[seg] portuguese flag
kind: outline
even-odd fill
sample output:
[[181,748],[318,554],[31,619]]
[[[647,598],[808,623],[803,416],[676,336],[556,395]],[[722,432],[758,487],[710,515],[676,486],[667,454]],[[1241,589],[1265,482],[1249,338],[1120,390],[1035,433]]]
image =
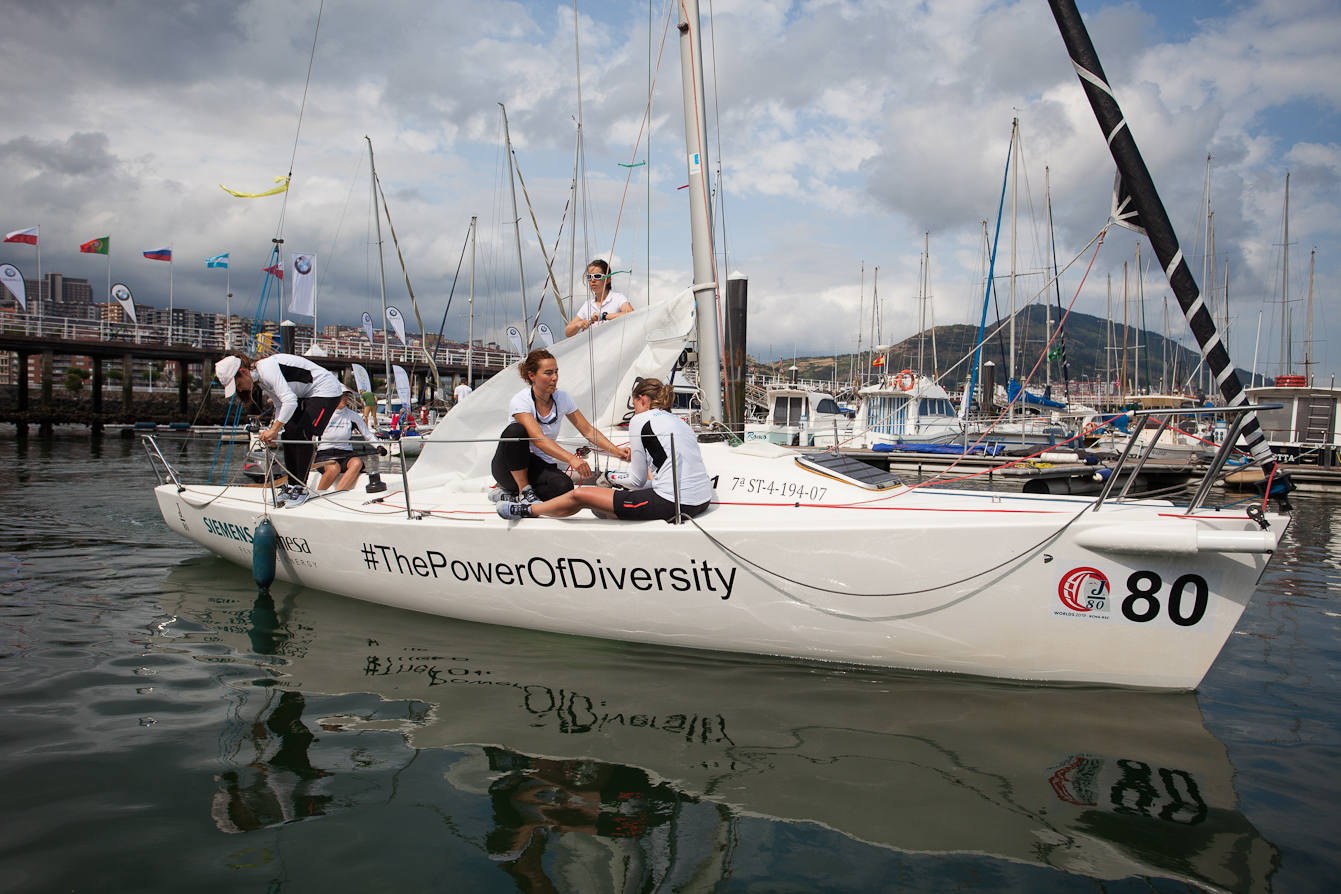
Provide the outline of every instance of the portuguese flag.
[[106,236],[91,240],[80,245],[79,250],[82,253],[90,253],[108,255],[109,251],[110,236]]

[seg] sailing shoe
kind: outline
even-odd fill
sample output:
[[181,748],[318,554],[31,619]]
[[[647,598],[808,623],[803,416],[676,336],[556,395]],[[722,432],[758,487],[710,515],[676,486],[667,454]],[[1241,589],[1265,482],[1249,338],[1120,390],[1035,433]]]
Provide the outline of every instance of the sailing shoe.
[[499,501],[496,506],[497,514],[502,518],[509,520],[518,520],[531,517],[530,508],[531,504],[526,502]]
[[535,493],[531,485],[529,484],[522,489],[520,496],[520,502],[528,504],[538,503],[542,501]]
[[286,508],[294,508],[304,503],[310,498],[310,494],[305,488],[294,486],[288,495],[284,504]]
[[490,490],[489,495],[490,500],[495,503],[502,501],[516,502],[518,499],[518,494],[495,486]]

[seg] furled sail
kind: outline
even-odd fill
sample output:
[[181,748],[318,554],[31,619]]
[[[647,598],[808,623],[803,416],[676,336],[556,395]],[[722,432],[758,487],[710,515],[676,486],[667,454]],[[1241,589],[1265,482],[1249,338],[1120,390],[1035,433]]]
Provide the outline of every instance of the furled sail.
[[[1227,406],[1238,406],[1247,402],[1246,392],[1183,255],[1171,223],[1107,78],[1074,0],[1048,0],[1074,66],[1117,166],[1118,176],[1114,190],[1113,218],[1121,225],[1144,233],[1152,246]],[[1248,413],[1241,433],[1253,458],[1268,474],[1280,480],[1283,495],[1289,488],[1262,431],[1255,413]]]

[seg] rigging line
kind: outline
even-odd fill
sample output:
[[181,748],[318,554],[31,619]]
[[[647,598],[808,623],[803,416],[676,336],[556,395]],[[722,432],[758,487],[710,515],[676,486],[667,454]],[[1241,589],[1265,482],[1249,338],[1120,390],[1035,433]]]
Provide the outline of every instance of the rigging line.
[[[324,8],[324,0],[320,0],[318,14],[316,21],[305,81],[288,172],[288,186],[292,186],[292,176],[298,148],[301,130],[310,83],[321,19]],[[282,235],[290,189],[284,191],[276,232],[277,236]]]
[[[1008,402],[1007,406],[983,432],[972,446],[975,447],[982,443],[987,436],[1011,411],[1024,394],[1027,385],[1043,360],[1056,336],[1056,331],[1046,344],[1034,366],[1021,384],[1014,398]],[[1104,227],[1091,243],[1095,248],[1085,272],[1067,309],[1066,314],[1059,323],[1057,331],[1060,331],[1076,302],[1092,269],[1110,224]],[[967,452],[928,481],[935,481],[943,474],[955,468],[968,454]],[[1045,284],[1043,290],[1039,294],[1045,294],[1049,284]],[[1037,294],[1030,301],[1037,299]]]
[[[544,243],[531,201],[522,176],[515,149],[512,153],[514,170],[522,189],[524,199],[533,224],[548,277],[540,297],[535,316],[534,323],[528,325],[527,345],[531,344],[537,327],[540,321],[540,316],[549,285],[552,283],[556,293],[556,303],[559,292],[559,287],[555,278],[550,259],[545,250]],[[560,303],[559,307],[560,313],[566,326],[568,319]]]
[[[424,341],[425,330],[398,239],[391,217],[388,204],[379,177],[374,176],[374,183],[381,198],[382,210],[388,220],[388,224],[416,320],[420,333],[420,347],[427,360],[438,393],[442,394],[442,387],[436,364]],[[391,404],[388,398],[388,411]]]
[[[357,179],[362,163],[362,153],[356,153],[356,163],[350,179],[350,183],[345,202],[337,226],[335,234],[330,244],[330,258],[335,256],[340,236]],[[319,273],[314,294],[314,310],[322,292],[320,288],[328,269],[327,265],[323,264]]]
[[[738,561],[769,577],[813,591],[841,596],[865,598],[881,598],[911,596],[930,593],[967,583],[1020,560],[1041,548],[1061,535],[1092,508],[1093,502],[1086,502],[1083,507],[1060,527],[1032,545],[994,565],[955,580],[919,589],[878,593],[861,593],[836,589],[808,583],[784,575],[749,559],[716,538],[693,518],[687,519],[705,538],[720,550]],[[977,594],[969,593],[940,606],[908,613],[872,618],[857,616],[813,605],[791,594],[784,593],[788,598],[829,614],[874,621],[892,620],[921,615],[950,607]]]
[[[631,156],[631,161],[636,163],[638,150],[641,146],[643,135],[647,131],[656,81],[654,75],[646,100],[640,125]],[[626,180],[622,193],[612,237],[609,258],[613,261],[622,215],[632,177],[634,166],[629,166],[626,171]],[[660,46],[654,71],[659,73],[660,64],[663,56],[670,23],[670,13],[674,7],[674,2],[667,4],[667,13]]]
[[[1034,294],[1023,305],[1027,307],[1034,302],[1042,295],[1046,294],[1049,288],[1078,261],[1093,244],[1104,235],[1108,228],[1107,223],[1065,266],[1060,268],[1043,286],[1040,291]],[[976,351],[987,345],[990,340],[996,336],[1007,323],[1001,323],[998,327],[982,337],[969,352],[941,375],[938,381],[943,380],[968,361]]]
[[720,136],[721,131],[718,86],[719,82],[716,57],[714,8],[712,0],[709,0],[710,46],[710,55],[712,63],[714,124],[717,147],[716,157],[717,167],[717,206],[721,221],[721,231],[723,267],[730,271],[727,247],[727,236],[724,201],[724,192],[722,172],[723,157]]
[[454,290],[457,283],[465,252],[470,240],[470,226],[465,237],[449,294],[434,349],[435,356],[441,346],[445,329],[445,325],[454,294]]

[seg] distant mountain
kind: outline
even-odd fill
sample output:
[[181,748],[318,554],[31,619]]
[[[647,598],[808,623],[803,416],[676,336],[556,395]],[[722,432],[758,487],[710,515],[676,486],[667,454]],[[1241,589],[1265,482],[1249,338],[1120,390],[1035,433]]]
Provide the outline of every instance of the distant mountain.
[[[1054,383],[1063,380],[1062,352],[1071,381],[1122,380],[1128,390],[1139,384],[1144,391],[1171,388],[1189,379],[1201,356],[1195,348],[1180,347],[1174,340],[1130,326],[1074,311],[1067,318],[1065,332],[1052,345],[1051,379]],[[971,352],[978,338],[977,326],[951,323],[895,344],[890,357],[890,374],[907,368],[930,375],[939,373],[946,385],[956,389],[969,376],[971,361],[960,362]],[[1018,314],[1015,338],[1017,378],[1029,376],[1047,341],[1047,319],[1045,309],[1033,305]],[[796,358],[799,378],[846,383],[863,364],[870,373],[868,348],[859,362],[852,353],[838,355],[836,377],[833,356]],[[1005,383],[1010,336],[1006,328],[983,345],[982,360],[996,364],[998,383]],[[771,364],[759,363],[756,367],[785,375],[793,360],[783,359]],[[1039,365],[1030,382],[1042,385],[1046,378],[1044,365]],[[1238,369],[1245,384],[1249,379],[1247,370]],[[1054,327],[1058,313],[1053,309]],[[919,354],[925,359],[919,366]]]

